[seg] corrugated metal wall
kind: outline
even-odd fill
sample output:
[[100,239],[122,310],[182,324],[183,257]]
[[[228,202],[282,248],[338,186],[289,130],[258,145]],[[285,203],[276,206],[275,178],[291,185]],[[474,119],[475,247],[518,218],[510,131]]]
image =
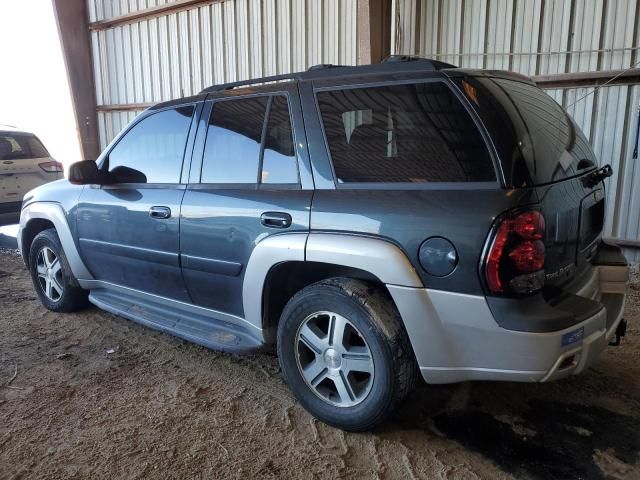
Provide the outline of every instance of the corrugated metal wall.
[[[640,0],[394,0],[392,10],[392,53],[413,54],[434,58],[464,67],[506,69],[529,75],[543,75],[627,68],[640,63]],[[600,161],[613,165],[614,175],[608,185],[605,235],[635,241],[640,239],[640,160],[632,158],[640,104],[640,85],[604,87],[594,92],[594,88],[571,88],[548,90],[549,94],[567,109],[588,136]]]
[[[304,70],[313,64],[328,63],[356,64],[357,58],[356,23],[357,0],[227,0],[91,32],[97,106],[152,103],[194,94],[212,84]],[[168,2],[162,0],[87,0],[91,23]],[[101,149],[140,111],[116,111],[99,112],[99,125]]]

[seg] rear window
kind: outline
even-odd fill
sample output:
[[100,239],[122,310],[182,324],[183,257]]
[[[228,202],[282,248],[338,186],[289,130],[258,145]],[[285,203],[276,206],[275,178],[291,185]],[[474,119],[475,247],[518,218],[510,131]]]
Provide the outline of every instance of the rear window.
[[508,186],[515,187],[545,184],[560,181],[585,172],[596,164],[595,156],[589,143],[579,128],[562,107],[551,97],[538,87],[521,81],[498,78],[483,78],[467,77],[458,81],[462,89],[478,112],[490,133],[499,152]]
[[373,183],[481,182],[495,180],[494,169],[485,144],[471,117],[451,90],[441,82],[321,91],[317,94],[327,141],[338,183],[364,182]]
[[49,154],[38,138],[31,134],[19,133],[0,133],[0,160],[14,160],[49,157]]

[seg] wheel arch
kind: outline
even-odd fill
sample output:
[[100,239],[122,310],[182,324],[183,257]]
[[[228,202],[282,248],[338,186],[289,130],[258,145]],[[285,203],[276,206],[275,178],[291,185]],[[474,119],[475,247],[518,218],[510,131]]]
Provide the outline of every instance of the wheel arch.
[[80,256],[67,221],[67,217],[61,205],[53,202],[36,202],[29,205],[22,210],[18,235],[18,247],[23,258],[28,266],[29,249],[36,235],[42,231],[51,228],[55,229],[63,248],[73,275],[80,280],[92,280],[93,276],[86,267]]
[[29,267],[29,252],[34,239],[37,235],[43,231],[51,228],[55,229],[55,225],[49,219],[41,218],[31,218],[21,230],[19,236],[21,245],[20,250],[25,264]]
[[387,240],[356,235],[321,233],[304,234],[285,234],[268,237],[256,246],[247,266],[243,287],[243,306],[246,320],[263,330],[266,343],[275,341],[275,330],[284,305],[298,291],[315,282],[334,277],[355,278],[379,285],[394,303],[386,284],[414,287],[422,287],[423,285],[414,268],[400,248]]

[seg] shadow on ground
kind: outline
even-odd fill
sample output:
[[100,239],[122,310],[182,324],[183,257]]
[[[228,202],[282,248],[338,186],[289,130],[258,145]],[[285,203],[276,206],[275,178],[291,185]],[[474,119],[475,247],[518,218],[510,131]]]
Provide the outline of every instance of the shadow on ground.
[[[446,440],[453,440],[465,449],[479,454],[515,478],[538,479],[590,479],[631,478],[640,462],[640,419],[596,405],[579,403],[559,400],[542,385],[521,386],[517,384],[480,382],[463,384],[422,387],[408,399],[395,425],[389,425],[386,429],[389,434],[402,436],[410,430],[419,429]],[[573,382],[574,391],[594,380],[584,375]],[[567,384],[564,388],[568,392],[572,388]]]
[[569,403],[565,404],[531,399],[526,415],[514,426],[499,420],[489,414],[479,411],[471,411],[438,415],[433,419],[435,427],[448,437],[457,441],[467,448],[480,453],[494,462],[500,467],[518,477],[526,474],[541,478],[606,478],[594,460],[599,452],[607,452],[625,464],[633,465],[639,460],[640,444],[640,420],[616,413],[597,406],[587,406]]

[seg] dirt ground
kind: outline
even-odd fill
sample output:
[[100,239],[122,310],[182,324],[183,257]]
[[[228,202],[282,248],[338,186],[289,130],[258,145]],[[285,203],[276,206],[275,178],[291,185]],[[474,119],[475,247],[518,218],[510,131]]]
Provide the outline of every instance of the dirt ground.
[[18,253],[6,251],[0,254],[0,478],[58,479],[63,478],[408,478],[464,479],[487,478],[640,478],[640,286],[636,272],[627,306],[628,334],[621,348],[609,348],[595,366],[580,376],[551,384],[471,383],[443,386],[421,386],[386,425],[369,434],[348,434],[317,422],[296,403],[283,381],[276,358],[269,354],[241,357],[214,352],[140,326],[94,308],[78,314],[54,314],[44,309],[37,300]]

